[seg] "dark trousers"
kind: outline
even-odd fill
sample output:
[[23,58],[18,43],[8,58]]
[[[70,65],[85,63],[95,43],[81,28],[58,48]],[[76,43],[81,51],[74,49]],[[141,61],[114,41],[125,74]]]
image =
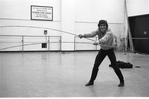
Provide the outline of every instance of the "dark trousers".
[[114,70],[120,81],[121,82],[122,82],[123,84],[124,80],[123,76],[120,70],[116,64],[116,57],[114,51],[114,49],[104,50],[100,49],[99,52],[96,57],[93,69],[92,68],[92,73],[90,81],[93,82],[94,82],[94,81],[96,78],[98,71],[98,69],[101,63],[106,56],[108,56],[110,60],[112,67]]

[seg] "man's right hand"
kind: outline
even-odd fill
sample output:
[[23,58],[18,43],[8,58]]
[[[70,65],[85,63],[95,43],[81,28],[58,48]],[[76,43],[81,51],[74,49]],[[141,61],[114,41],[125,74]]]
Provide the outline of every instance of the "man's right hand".
[[78,35],[79,38],[83,38],[85,36],[81,34]]

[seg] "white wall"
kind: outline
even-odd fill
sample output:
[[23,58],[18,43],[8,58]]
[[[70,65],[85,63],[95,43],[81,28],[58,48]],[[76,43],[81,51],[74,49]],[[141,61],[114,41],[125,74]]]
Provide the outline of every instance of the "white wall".
[[[60,29],[60,0],[0,0],[0,12],[1,12],[0,16],[0,20],[1,26],[32,26],[36,27],[53,28]],[[53,11],[53,21],[43,21],[31,20],[31,5],[48,6],[52,6],[54,8]],[[44,29],[37,28],[31,29],[27,28],[23,28],[19,27],[20,28],[5,28],[1,29],[1,30],[0,34],[7,35],[44,35],[43,31]],[[60,35],[60,33],[54,31],[50,31],[49,29],[48,35]]]
[[60,21],[60,0],[0,0],[0,9],[1,11],[0,18],[4,18],[17,19],[25,19],[30,20],[30,6],[32,5],[47,6],[53,6],[54,14],[53,12],[54,16],[53,14],[54,18],[54,21]]
[[105,19],[106,20],[110,23],[123,23],[124,21],[124,0],[75,0],[76,2],[76,21],[85,22],[97,22],[101,19]]
[[[61,19],[60,11],[61,13],[60,6],[60,0],[0,0],[0,13],[1,11],[0,18],[0,26],[6,26],[5,28],[0,27],[0,35],[32,35],[36,36],[40,35],[41,36],[45,36],[44,31],[44,30],[48,30],[48,32],[47,36],[60,36],[63,34],[60,32],[51,30],[51,29],[55,29],[60,30],[61,28],[60,23]],[[31,20],[31,5],[48,6],[52,6],[53,8],[53,21],[43,21]],[[22,44],[22,37],[17,37],[17,40],[16,37],[1,37],[0,41],[0,49],[3,48],[7,48],[7,47],[20,45]],[[49,40],[46,37],[42,38],[43,39],[36,37],[32,38],[32,41],[30,40],[26,37],[25,39],[24,37],[25,44],[29,43],[39,42],[45,42],[45,40]],[[37,45],[26,46],[25,45],[24,50],[48,50],[48,48],[41,48],[41,44],[37,44]],[[8,49],[5,49],[5,51],[8,50],[13,51],[17,50],[18,51],[22,50],[22,47],[20,46],[21,47],[16,47]],[[54,49],[59,50],[61,46],[56,43],[54,47],[50,46],[51,47],[53,47],[49,49]],[[13,27],[6,27],[8,26],[15,26]],[[56,38],[58,43],[59,39]],[[24,26],[22,27],[16,27],[18,26]],[[4,42],[8,42],[6,43],[2,43]],[[25,27],[26,26],[28,27]],[[32,28],[33,27],[35,28]],[[50,29],[47,29],[48,28]],[[53,42],[53,39],[52,40]],[[17,42],[19,43],[16,43]]]
[[[43,32],[45,28],[49,28],[47,36],[62,36],[62,42],[66,42],[61,44],[62,50],[74,50],[74,35],[67,34],[63,32],[55,31],[49,29],[55,29],[70,32],[76,34],[90,33],[91,32],[97,29],[97,24],[100,19],[104,19],[108,21],[109,25],[113,32],[117,37],[125,37],[125,33],[124,26],[125,22],[124,15],[124,0],[0,0],[0,13],[1,11],[0,18],[0,26],[28,26],[27,28],[21,27],[14,27],[0,28],[0,35],[38,35],[45,36]],[[30,6],[32,5],[47,6],[53,6],[53,21],[43,21],[31,20],[30,17],[31,17],[30,12]],[[40,27],[44,27],[42,28],[29,28],[29,26]],[[93,50],[97,47],[91,46],[91,50]],[[84,49],[88,49],[88,46],[84,45]],[[86,42],[86,40],[85,39],[81,39],[82,42]],[[59,48],[59,44],[55,47]],[[81,40],[77,39],[75,39],[79,41]],[[65,43],[68,42],[70,43]]]
[[[61,30],[71,32],[69,33],[74,33],[75,35],[74,30],[75,32],[74,28],[75,30],[75,23],[74,25],[75,21],[75,12],[74,14],[75,10],[75,0],[61,0]],[[74,35],[71,35],[63,32],[62,37],[62,42],[65,42],[63,43],[62,44],[62,50],[74,50]]]
[[129,16],[136,16],[140,15],[149,14],[149,0],[126,0],[127,4],[128,17]]

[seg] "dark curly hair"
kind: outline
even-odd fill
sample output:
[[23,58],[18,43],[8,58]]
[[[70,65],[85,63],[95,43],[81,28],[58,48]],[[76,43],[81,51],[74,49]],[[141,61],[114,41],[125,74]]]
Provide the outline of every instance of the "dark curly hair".
[[107,29],[108,29],[108,24],[106,20],[100,20],[98,24],[98,28],[101,24],[105,24]]

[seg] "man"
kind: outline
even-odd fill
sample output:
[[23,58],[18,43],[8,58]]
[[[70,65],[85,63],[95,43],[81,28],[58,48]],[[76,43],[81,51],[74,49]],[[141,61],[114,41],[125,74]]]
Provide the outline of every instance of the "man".
[[97,34],[99,42],[95,42],[94,45],[96,45],[100,44],[101,49],[100,49],[98,54],[97,55],[95,60],[94,67],[93,66],[91,77],[89,81],[85,86],[89,86],[94,84],[94,79],[95,81],[98,71],[98,69],[101,63],[106,56],[108,56],[110,60],[112,66],[114,70],[120,81],[120,85],[119,83],[118,87],[123,87],[124,85],[124,79],[122,74],[120,70],[116,64],[116,56],[115,56],[113,43],[114,41],[114,36],[112,32],[108,27],[108,24],[106,20],[100,20],[98,24],[98,28],[97,30],[92,32],[92,33],[82,35],[81,33],[79,36],[80,38],[95,37]]

